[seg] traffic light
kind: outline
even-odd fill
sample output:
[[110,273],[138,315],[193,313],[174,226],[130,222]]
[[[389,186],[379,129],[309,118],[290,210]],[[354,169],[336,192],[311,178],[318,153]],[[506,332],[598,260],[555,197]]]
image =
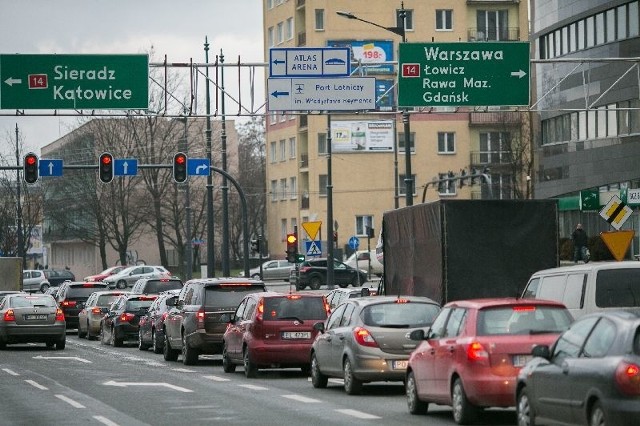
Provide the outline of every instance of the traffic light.
[[106,153],[101,154],[99,158],[99,179],[104,183],[109,183],[113,180],[114,174],[114,165],[113,158],[112,154],[104,152]]
[[174,155],[173,166],[173,178],[176,183],[184,183],[187,179],[188,174],[187,173],[187,154],[179,152]]
[[287,248],[286,253],[288,262],[292,263],[296,263],[298,256],[298,251],[297,236],[295,233],[287,234],[286,243],[287,241]]
[[260,251],[260,239],[253,239],[250,241],[251,247],[251,251],[254,253],[259,253]]
[[33,153],[29,153],[24,156],[23,163],[23,177],[26,183],[30,184],[34,184],[38,180],[39,176],[39,160],[37,155]]

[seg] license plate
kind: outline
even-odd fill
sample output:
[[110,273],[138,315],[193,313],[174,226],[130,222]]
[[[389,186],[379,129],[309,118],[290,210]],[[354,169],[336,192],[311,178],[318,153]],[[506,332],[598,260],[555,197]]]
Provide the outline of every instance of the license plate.
[[312,333],[308,332],[283,332],[282,334],[282,338],[285,339],[310,339]]
[[25,320],[45,320],[47,319],[47,315],[45,314],[32,314],[30,315],[25,315]]
[[516,367],[523,367],[528,361],[532,359],[532,355],[514,355],[513,358],[513,366]]
[[402,369],[406,370],[406,369],[408,365],[408,360],[398,360],[392,362],[392,368],[395,369]]

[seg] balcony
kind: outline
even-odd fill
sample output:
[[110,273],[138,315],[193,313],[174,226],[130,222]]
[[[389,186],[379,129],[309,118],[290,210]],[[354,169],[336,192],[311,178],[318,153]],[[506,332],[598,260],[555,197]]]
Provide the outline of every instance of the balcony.
[[496,168],[500,169],[500,170],[510,166],[513,162],[513,153],[509,151],[472,151],[470,154],[470,163],[471,167],[488,167],[497,171]]
[[471,112],[469,115],[469,125],[474,126],[513,126],[520,125],[522,121],[520,112],[506,111],[501,112],[495,111],[493,112]]
[[520,41],[520,27],[510,27],[505,29],[489,29],[491,30],[474,28],[468,28],[468,41]]
[[308,126],[308,117],[305,113],[305,115],[299,115],[298,118],[298,126],[299,130],[306,130]]
[[301,153],[300,156],[300,168],[307,168],[309,164],[308,153]]
[[297,35],[297,46],[301,47],[306,46],[306,32],[299,32]]

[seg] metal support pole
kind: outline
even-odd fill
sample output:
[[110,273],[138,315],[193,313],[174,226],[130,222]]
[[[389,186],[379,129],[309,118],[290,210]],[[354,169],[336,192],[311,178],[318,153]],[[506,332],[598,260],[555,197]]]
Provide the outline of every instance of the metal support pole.
[[[213,205],[213,177],[210,172],[207,178],[206,196],[207,208],[207,277],[215,277],[214,252],[214,228]],[[212,164],[212,140],[210,94],[210,90],[209,67],[207,65],[206,72],[206,116],[207,114],[205,135],[206,137],[206,154],[210,164]],[[209,44],[206,37],[204,46],[205,54],[205,61],[208,65],[209,61],[208,53],[209,51]]]
[[334,265],[333,234],[333,225],[334,221],[333,216],[333,198],[332,191],[333,187],[332,182],[332,155],[331,116],[329,112],[327,115],[327,228],[327,289],[334,289]]
[[[23,235],[22,217],[21,194],[20,169],[19,171],[19,167],[16,171],[16,200],[17,210],[16,214],[17,236],[17,248],[16,252],[17,256],[22,259],[22,268],[25,269],[25,259]],[[18,125],[16,124],[15,132],[16,138],[15,152],[16,158],[16,163],[18,167],[20,166],[19,143],[19,134]]]
[[[192,216],[190,201],[190,187],[188,179],[185,188],[185,212],[186,218],[185,222],[186,246],[185,254],[186,258],[186,279],[189,280],[192,278],[193,266],[193,251],[191,214]],[[188,128],[187,124],[188,122],[187,111],[185,108],[183,144],[183,152],[188,155]]]
[[404,109],[402,115],[404,128],[405,150],[405,190],[406,206],[413,206],[413,182],[411,166],[411,154],[410,133],[411,135],[410,126],[410,118],[409,113],[407,109]]
[[[222,224],[223,228],[222,243],[222,274],[226,277],[230,276],[229,253],[229,217],[228,194],[228,185],[227,178],[223,175],[222,186],[222,205],[223,211]],[[221,66],[220,70],[221,80],[220,88],[221,94],[221,121],[222,167],[223,171],[228,172],[227,163],[227,143],[226,126],[225,103],[224,78],[224,56],[221,49],[219,59]]]

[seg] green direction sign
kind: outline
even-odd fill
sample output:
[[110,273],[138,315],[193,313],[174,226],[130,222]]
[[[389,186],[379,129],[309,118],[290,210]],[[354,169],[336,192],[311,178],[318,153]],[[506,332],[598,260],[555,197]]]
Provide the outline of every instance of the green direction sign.
[[530,67],[529,42],[460,42],[458,43],[401,43],[399,50],[399,88],[398,103],[400,107],[451,106],[502,106],[529,105]]
[[148,109],[148,55],[131,54],[127,55],[84,55],[62,54],[58,55],[34,54],[15,54],[11,55],[0,55],[0,109]]

